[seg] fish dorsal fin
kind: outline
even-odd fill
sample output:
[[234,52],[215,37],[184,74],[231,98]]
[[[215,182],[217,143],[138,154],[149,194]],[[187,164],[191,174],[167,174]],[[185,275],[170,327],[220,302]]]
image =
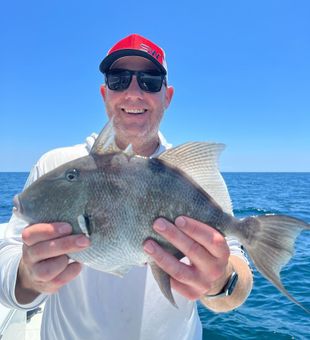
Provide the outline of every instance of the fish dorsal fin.
[[115,140],[115,134],[113,122],[113,116],[109,122],[108,120],[108,122],[101,131],[96,139],[94,144],[91,149],[90,154],[93,155],[100,155],[112,153],[123,153],[128,156],[134,156],[135,154],[134,152],[131,144],[129,144],[125,150],[122,150],[116,145]]
[[112,119],[107,122],[107,123],[101,131],[95,141],[90,151],[91,156],[92,155],[100,155],[114,152],[118,152],[119,150],[115,144],[114,140],[115,132],[114,133],[113,117]]
[[225,145],[220,143],[202,142],[190,142],[168,150],[158,156],[157,158],[162,160],[172,166],[182,170],[206,191],[219,205],[227,213],[232,214],[232,204],[226,185],[222,176],[218,169],[218,161],[220,153],[225,147]]
[[132,144],[129,144],[125,150],[122,151],[128,156],[135,156],[135,154],[132,147]]

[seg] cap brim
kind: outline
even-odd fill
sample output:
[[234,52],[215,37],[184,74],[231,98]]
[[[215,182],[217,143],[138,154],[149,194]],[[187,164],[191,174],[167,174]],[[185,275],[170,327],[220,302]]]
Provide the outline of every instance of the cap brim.
[[112,53],[103,59],[103,60],[100,64],[99,68],[102,73],[105,73],[116,60],[123,57],[128,56],[140,56],[152,61],[166,76],[167,72],[166,70],[161,63],[156,60],[156,59],[146,52],[138,50],[132,49],[124,49],[122,50],[116,51]]

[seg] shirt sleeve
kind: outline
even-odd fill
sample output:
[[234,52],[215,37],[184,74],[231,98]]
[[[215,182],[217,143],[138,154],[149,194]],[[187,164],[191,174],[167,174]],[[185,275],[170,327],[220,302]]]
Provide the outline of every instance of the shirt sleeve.
[[[26,310],[34,308],[41,304],[48,296],[44,294],[39,295],[32,303],[22,305],[18,303],[15,297],[15,288],[17,275],[19,264],[22,254],[22,244],[23,246],[21,235],[23,229],[27,226],[26,222],[18,218],[13,214],[7,226],[4,239],[0,239],[0,303],[9,308],[12,308]],[[39,177],[38,164],[36,164],[31,171],[25,185],[25,188],[33,182]]]
[[246,255],[241,244],[236,238],[230,237],[226,237],[226,240],[230,250],[230,254],[233,255],[237,256],[244,260],[248,265],[250,268],[250,264]]

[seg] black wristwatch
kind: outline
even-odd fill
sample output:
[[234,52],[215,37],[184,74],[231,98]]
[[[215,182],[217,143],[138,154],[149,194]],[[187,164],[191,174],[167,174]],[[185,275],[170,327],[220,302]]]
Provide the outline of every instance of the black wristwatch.
[[213,295],[204,295],[204,297],[208,299],[212,299],[220,297],[230,296],[233,292],[238,280],[238,274],[235,272],[233,272],[227,282],[224,286],[222,290],[218,293]]

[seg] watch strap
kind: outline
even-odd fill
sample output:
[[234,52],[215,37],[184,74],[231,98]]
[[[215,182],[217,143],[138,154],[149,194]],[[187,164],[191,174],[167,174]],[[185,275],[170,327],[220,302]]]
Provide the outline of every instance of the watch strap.
[[238,274],[235,272],[233,272],[229,278],[227,282],[219,293],[211,295],[204,295],[204,298],[211,299],[217,298],[220,297],[230,296],[233,292],[238,280]]

